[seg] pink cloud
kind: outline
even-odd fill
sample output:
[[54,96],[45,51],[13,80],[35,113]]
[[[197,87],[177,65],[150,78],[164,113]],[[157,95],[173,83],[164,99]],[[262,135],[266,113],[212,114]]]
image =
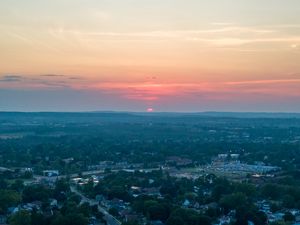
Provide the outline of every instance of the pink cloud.
[[275,101],[278,98],[300,97],[300,79],[290,79],[256,80],[217,82],[180,83],[174,82],[158,82],[156,79],[148,82],[94,82],[90,80],[67,80],[67,77],[62,76],[60,77],[51,77],[51,79],[46,77],[33,79],[25,78],[8,82],[0,81],[0,88],[5,89],[37,90],[70,89],[81,91],[101,92],[109,95],[118,96],[122,99],[126,99],[131,101],[150,102],[183,101],[198,101],[198,99],[204,99],[214,101],[240,101],[261,100],[266,99]]

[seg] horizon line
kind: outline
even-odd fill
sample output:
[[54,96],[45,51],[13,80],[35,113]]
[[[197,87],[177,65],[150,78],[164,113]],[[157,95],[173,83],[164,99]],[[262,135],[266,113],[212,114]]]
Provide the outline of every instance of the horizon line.
[[111,110],[103,110],[79,111],[81,110],[75,111],[47,111],[49,110],[42,111],[44,110],[38,111],[40,110],[34,111],[25,111],[5,110],[0,110],[0,113],[100,113],[133,113],[154,114],[166,114],[170,113],[177,114],[194,114],[215,113],[226,113],[247,114],[300,114],[300,112],[295,112],[269,111],[219,111],[155,111],[149,112],[145,111],[141,111]]

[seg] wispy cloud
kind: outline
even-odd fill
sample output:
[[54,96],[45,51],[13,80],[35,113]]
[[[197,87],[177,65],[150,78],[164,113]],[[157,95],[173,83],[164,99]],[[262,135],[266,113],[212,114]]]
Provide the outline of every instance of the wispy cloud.
[[278,79],[276,80],[258,80],[242,81],[238,81],[226,82],[226,84],[231,85],[239,85],[250,84],[254,85],[259,84],[272,84],[289,83],[300,83],[300,79]]
[[[67,46],[71,48],[88,47],[92,49],[100,45],[102,41],[164,41],[197,42],[212,47],[236,47],[249,44],[266,43],[284,43],[292,48],[296,49],[300,40],[300,29],[300,24],[285,24],[258,26],[243,25],[236,23],[228,23],[216,22],[202,29],[185,29],[141,31],[138,32],[134,31],[121,32],[116,30],[109,31],[73,29],[62,26],[47,27],[41,31],[42,36],[50,38],[47,43],[40,41],[39,37],[33,36],[31,30],[25,30],[21,27],[1,27],[4,33],[6,33],[11,37],[28,45],[57,52],[62,53],[61,47]],[[289,31],[293,28],[293,32]]]
[[156,79],[144,82],[102,82],[98,80],[88,80],[83,82],[79,79],[74,79],[70,76],[57,77],[37,76],[34,78],[27,78],[17,75],[7,76],[6,79],[21,79],[14,82],[0,82],[0,89],[12,90],[24,90],[40,92],[49,91],[59,92],[68,90],[74,93],[85,93],[90,96],[106,96],[107,100],[112,99],[119,99],[118,101],[128,104],[141,104],[154,106],[169,103],[183,104],[185,102],[196,102],[217,103],[224,104],[227,102],[239,102],[239,104],[245,102],[259,102],[274,101],[280,99],[285,99],[285,101],[293,101],[300,98],[300,79],[295,78],[287,79],[267,79],[247,80],[216,82],[188,82],[184,83],[178,82],[160,82]]
[[[184,83],[156,83],[152,82],[132,83],[99,83],[88,85],[89,90],[100,90],[107,93],[116,93],[124,98],[145,101],[159,101],[165,98],[175,98],[181,96],[194,98],[196,96],[203,96],[217,98],[235,98],[241,95],[255,95],[260,96],[260,95],[283,96],[300,96],[300,79],[279,79],[275,80],[259,80],[243,81],[221,82]],[[78,87],[85,89],[86,87]]]
[[57,74],[44,74],[39,76],[43,77],[65,77],[65,75]]
[[0,82],[17,82],[22,80],[23,78],[22,76],[14,75],[5,75],[1,77],[0,75]]
[[65,75],[53,74],[44,74],[35,76],[19,75],[4,75],[0,76],[0,88],[23,89],[44,89],[51,88],[49,89],[58,88],[68,88],[70,87],[72,83],[67,81],[72,77],[70,77]]
[[[63,28],[53,28],[48,31],[50,35],[54,38],[67,43],[72,38],[82,45],[89,46],[96,46],[103,41],[162,41],[195,42],[201,43],[209,47],[237,47],[249,44],[268,43],[283,43],[295,49],[295,47],[300,41],[300,31],[291,33],[286,30],[286,28],[292,25],[282,26],[284,25],[273,26],[245,26],[232,23],[214,23],[211,28],[187,30],[159,30],[135,32],[102,31],[89,31],[75,30]],[[300,26],[295,23],[295,27]]]
[[48,30],[53,37],[58,37],[60,38],[65,35],[69,35],[85,37],[96,37],[100,38],[100,37],[123,38],[155,38],[159,39],[168,38],[176,38],[184,40],[194,37],[194,35],[220,34],[250,34],[248,33],[257,34],[268,34],[276,32],[276,30],[259,28],[254,27],[232,26],[223,26],[225,27],[212,28],[212,29],[184,30],[159,30],[140,32],[101,32],[93,31],[91,32],[87,31],[73,30],[61,28]]

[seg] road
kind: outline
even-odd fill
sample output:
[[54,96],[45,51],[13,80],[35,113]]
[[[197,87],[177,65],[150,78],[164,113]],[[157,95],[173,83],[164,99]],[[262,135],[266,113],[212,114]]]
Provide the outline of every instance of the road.
[[[34,175],[34,178],[37,180],[46,179],[50,180],[52,179],[54,180],[66,178],[66,177],[75,178],[79,176],[79,173],[73,173],[75,174],[62,175],[50,177],[46,176],[38,175]],[[90,171],[85,171],[81,172],[82,177],[83,176],[87,176],[100,174],[104,174],[106,172],[103,170],[94,170]],[[160,168],[150,168],[146,169],[137,169],[138,171],[149,172],[160,170]],[[126,169],[113,169],[110,171],[114,172],[125,171],[134,171],[136,170]]]
[[97,205],[98,207],[99,212],[103,213],[104,215],[104,219],[107,223],[107,225],[121,225],[121,222],[114,217],[110,214],[109,214],[107,210],[100,206],[98,202],[96,200],[88,198],[80,192],[73,186],[71,186],[71,191],[76,194],[80,196],[82,202],[86,202],[90,204],[91,205]]

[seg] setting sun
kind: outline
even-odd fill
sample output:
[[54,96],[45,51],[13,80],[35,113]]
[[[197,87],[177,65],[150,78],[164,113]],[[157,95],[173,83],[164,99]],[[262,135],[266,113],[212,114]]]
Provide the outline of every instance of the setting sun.
[[153,112],[155,110],[152,108],[147,108],[147,112]]

